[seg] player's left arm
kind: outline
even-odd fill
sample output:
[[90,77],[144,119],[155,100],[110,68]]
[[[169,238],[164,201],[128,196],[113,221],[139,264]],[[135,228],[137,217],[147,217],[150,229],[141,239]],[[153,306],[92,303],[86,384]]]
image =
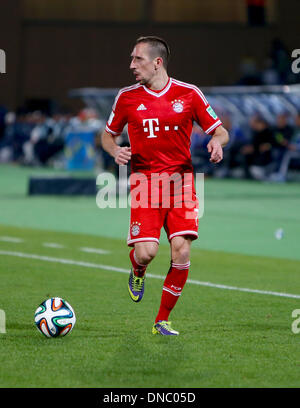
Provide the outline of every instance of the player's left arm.
[[205,133],[211,136],[211,139],[207,145],[208,152],[211,154],[210,161],[213,163],[219,163],[223,158],[223,147],[227,144],[229,140],[229,136],[227,131],[222,125],[222,123],[199,88],[193,86],[193,118],[201,127]]
[[213,131],[211,135],[211,139],[207,145],[208,152],[211,154],[210,161],[210,162],[215,163],[219,163],[223,158],[223,148],[229,141],[229,135],[226,129],[221,125],[220,125]]

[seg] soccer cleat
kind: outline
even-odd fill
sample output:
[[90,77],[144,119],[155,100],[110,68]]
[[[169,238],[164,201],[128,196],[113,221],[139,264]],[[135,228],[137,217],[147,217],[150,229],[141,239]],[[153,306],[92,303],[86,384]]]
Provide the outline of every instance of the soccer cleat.
[[155,323],[152,329],[152,333],[154,334],[167,335],[175,335],[175,336],[179,335],[179,332],[172,329],[171,326],[171,322],[167,321],[157,321],[159,322]]
[[141,277],[139,277],[134,274],[132,269],[131,268],[128,285],[129,294],[131,298],[134,302],[138,302],[141,301],[144,293],[144,288],[145,276]]

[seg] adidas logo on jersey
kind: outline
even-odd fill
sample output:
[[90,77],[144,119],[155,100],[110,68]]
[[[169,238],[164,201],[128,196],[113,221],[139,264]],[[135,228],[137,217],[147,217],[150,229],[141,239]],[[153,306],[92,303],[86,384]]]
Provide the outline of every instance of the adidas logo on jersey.
[[143,110],[147,110],[147,108],[143,105],[145,104],[141,104],[140,106],[139,104],[139,108],[138,106],[137,111]]

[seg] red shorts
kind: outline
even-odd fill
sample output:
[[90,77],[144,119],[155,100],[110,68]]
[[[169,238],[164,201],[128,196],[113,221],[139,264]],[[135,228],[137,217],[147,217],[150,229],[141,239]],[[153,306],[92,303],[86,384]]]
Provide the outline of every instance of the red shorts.
[[172,191],[167,205],[163,204],[162,197],[164,195],[161,188],[159,189],[160,197],[158,201],[152,200],[149,194],[148,206],[145,209],[145,205],[139,206],[131,206],[131,214],[129,230],[127,242],[128,246],[134,246],[135,243],[140,242],[153,241],[159,243],[161,228],[164,227],[169,241],[176,236],[187,236],[193,240],[198,238],[198,213],[199,205],[193,182],[187,186],[189,187],[184,187],[181,194],[176,194]]

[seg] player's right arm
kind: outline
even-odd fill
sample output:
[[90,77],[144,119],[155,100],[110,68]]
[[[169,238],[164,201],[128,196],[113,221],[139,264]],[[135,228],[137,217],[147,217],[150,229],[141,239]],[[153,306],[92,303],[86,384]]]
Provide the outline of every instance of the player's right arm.
[[129,147],[120,147],[115,141],[115,137],[110,133],[105,130],[104,130],[101,136],[101,141],[103,149],[107,152],[113,157],[114,157],[115,161],[118,165],[126,165],[130,159],[131,157],[131,148]]
[[131,147],[121,147],[117,144],[115,140],[118,135],[120,135],[125,125],[128,121],[127,114],[127,106],[125,98],[123,94],[124,93],[121,89],[116,97],[112,109],[112,111],[106,125],[106,127],[101,136],[101,141],[103,149],[107,152],[113,157],[118,165],[126,165],[131,157]]

